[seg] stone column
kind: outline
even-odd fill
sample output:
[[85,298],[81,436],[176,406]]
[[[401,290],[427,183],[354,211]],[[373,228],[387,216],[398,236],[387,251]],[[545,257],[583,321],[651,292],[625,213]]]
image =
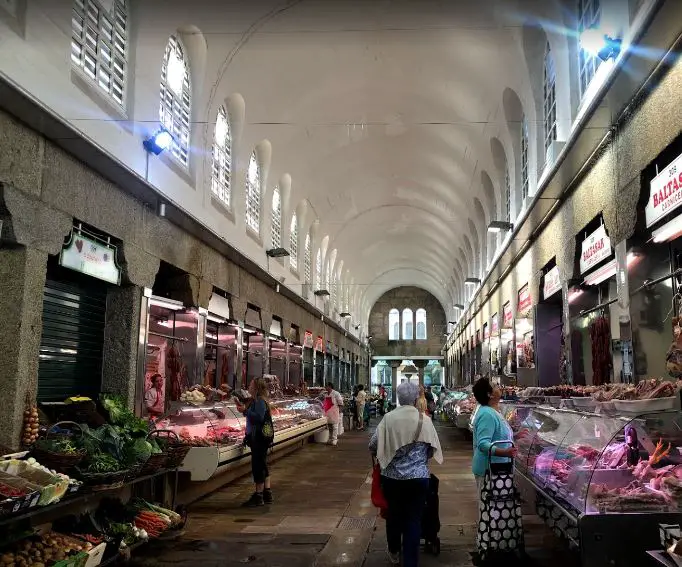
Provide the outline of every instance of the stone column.
[[390,362],[391,370],[391,402],[396,405],[397,399],[398,374],[398,368],[402,362],[393,360]]
[[117,287],[112,287],[107,294],[107,312],[104,335],[102,370],[102,391],[119,394],[124,397],[130,408],[134,407],[136,388],[137,383],[140,378],[138,374],[138,365],[139,339],[140,334],[139,327],[142,297],[143,289],[137,286]]
[[428,360],[415,360],[414,363],[418,370],[418,377],[419,385],[422,386],[424,385],[424,371],[425,367],[428,363]]
[[48,253],[25,247],[0,249],[0,309],[3,319],[0,329],[0,383],[4,396],[3,402],[0,406],[0,444],[11,449],[19,449],[23,421],[23,413],[27,396],[35,400],[37,389],[38,370],[42,323],[43,290],[45,284]]

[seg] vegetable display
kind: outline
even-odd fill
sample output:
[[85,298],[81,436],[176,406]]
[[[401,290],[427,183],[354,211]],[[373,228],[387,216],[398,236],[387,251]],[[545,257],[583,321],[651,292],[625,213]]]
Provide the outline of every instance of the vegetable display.
[[34,537],[19,543],[0,555],[0,565],[8,567],[48,567],[56,563],[92,549],[93,544],[60,534],[51,532],[41,537]]

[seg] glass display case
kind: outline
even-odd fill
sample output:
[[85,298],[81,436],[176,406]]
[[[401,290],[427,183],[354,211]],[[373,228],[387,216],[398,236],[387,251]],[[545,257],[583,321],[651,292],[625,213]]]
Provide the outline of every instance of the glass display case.
[[616,514],[630,512],[677,512],[682,502],[682,414],[675,411],[656,412],[635,417],[609,416],[545,407],[519,406],[508,410],[508,419],[515,435],[515,441],[519,450],[516,461],[517,469],[528,477],[534,485],[543,491],[576,517],[588,514]]
[[[181,471],[190,473],[192,481],[204,481],[228,469],[240,465],[249,455],[249,450],[243,443],[246,432],[246,418],[238,411],[235,403],[231,400],[224,402],[209,402],[199,405],[180,403],[173,404],[169,413],[157,422],[157,429],[170,430],[177,434],[181,442],[191,446]],[[283,398],[270,401],[270,405],[275,431],[274,448],[284,447],[312,434],[326,426],[326,419],[321,405],[318,401],[301,398]]]

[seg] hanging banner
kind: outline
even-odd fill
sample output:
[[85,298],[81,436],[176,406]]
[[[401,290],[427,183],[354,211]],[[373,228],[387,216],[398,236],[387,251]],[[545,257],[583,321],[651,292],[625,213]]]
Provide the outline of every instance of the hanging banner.
[[503,307],[503,324],[505,328],[511,328],[513,319],[513,316],[510,302],[506,302]]
[[650,184],[650,193],[649,200],[645,208],[646,226],[650,227],[666,215],[679,207],[682,203],[682,155],[677,158],[654,178]]
[[605,226],[603,224],[582,242],[580,262],[580,272],[583,274],[590,269],[611,256],[612,252],[610,238],[607,236]]
[[547,272],[544,276],[543,287],[543,299],[547,300],[547,299],[553,295],[561,289],[561,283],[560,272],[558,266],[555,266]]
[[324,340],[322,336],[318,336],[315,345],[315,350],[320,352],[324,352]]
[[489,339],[490,337],[490,335],[488,323],[485,323],[483,327],[483,335],[484,341]]
[[525,284],[518,292],[518,296],[517,311],[520,315],[525,315],[532,306],[532,302],[529,285]]
[[477,330],[476,329],[475,340],[476,345],[479,345],[481,341],[480,340],[480,330],[481,329]]
[[303,346],[306,348],[313,348],[314,344],[313,333],[309,331],[305,331],[304,338]]
[[493,335],[497,335],[499,332],[499,314],[495,313],[492,317],[491,325],[492,329],[491,330]]
[[119,286],[121,278],[121,270],[116,264],[116,248],[105,244],[72,231],[69,241],[64,245],[59,258],[59,265]]

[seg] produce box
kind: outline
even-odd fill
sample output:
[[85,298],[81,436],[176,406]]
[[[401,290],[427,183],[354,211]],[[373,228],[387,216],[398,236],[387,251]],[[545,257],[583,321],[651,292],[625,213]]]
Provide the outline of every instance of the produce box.
[[86,562],[88,558],[88,554],[83,552],[76,555],[55,563],[53,563],[52,567],[85,567]]
[[[20,478],[0,472],[0,516],[18,512],[20,510],[33,507],[37,505],[40,497],[40,487]],[[11,495],[15,491],[20,491],[24,494]]]
[[666,549],[677,542],[681,537],[681,529],[679,524],[659,524],[659,531],[661,544],[664,549]]
[[87,552],[88,553],[88,557],[85,563],[84,567],[98,567],[103,559],[107,544],[105,541]]
[[39,487],[41,494],[38,505],[43,506],[53,503],[60,500],[65,495],[69,488],[69,481],[64,477],[46,472],[31,465],[25,461],[15,460],[10,460],[6,461],[0,461],[0,471],[22,478]]

